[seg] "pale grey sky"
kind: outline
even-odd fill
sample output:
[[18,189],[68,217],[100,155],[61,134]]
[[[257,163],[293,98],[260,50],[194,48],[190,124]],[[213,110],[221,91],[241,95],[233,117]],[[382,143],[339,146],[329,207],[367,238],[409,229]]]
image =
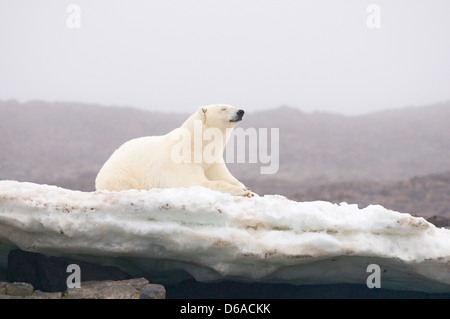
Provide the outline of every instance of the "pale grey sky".
[[[344,0],[145,0],[0,0],[0,99],[72,101],[131,106],[153,110],[189,112],[197,106],[215,103],[231,104],[249,110],[260,110],[289,105],[307,112],[316,110],[358,115],[380,109],[429,104],[450,99],[450,0],[388,0],[384,1]],[[368,4],[379,4],[381,29],[371,29],[366,25]],[[66,21],[72,13],[66,10],[72,2],[80,7],[80,28],[69,28]]]

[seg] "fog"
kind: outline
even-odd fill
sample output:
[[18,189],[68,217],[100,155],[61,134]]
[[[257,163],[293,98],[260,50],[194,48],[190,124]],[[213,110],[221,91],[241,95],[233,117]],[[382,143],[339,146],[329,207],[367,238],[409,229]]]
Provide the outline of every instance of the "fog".
[[[371,1],[351,0],[292,1],[244,0],[178,0],[164,1],[74,0],[68,1],[46,0],[0,0],[0,99],[63,101],[73,101],[135,107],[161,111],[188,112],[200,105],[223,103],[254,111],[289,105],[307,112],[322,111],[350,114],[360,114],[382,109],[429,104],[450,99],[450,2],[446,0]],[[376,3],[379,11],[367,10],[371,3]]]

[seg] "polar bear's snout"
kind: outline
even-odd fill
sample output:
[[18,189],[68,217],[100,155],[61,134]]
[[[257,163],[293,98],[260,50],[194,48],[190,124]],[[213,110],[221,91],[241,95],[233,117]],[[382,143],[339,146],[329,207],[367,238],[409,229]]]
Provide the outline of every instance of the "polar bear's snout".
[[230,122],[236,122],[241,121],[245,112],[243,111],[245,110],[240,109],[236,112],[235,116],[230,119]]

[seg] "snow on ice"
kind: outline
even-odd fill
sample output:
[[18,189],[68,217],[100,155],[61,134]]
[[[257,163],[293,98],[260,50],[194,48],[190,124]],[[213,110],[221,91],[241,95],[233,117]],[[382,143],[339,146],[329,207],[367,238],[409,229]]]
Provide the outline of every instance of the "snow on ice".
[[249,198],[238,197],[200,187],[172,189],[154,189],[149,191],[99,192],[79,192],[51,186],[0,180],[0,262],[5,266],[7,252],[14,248],[51,255],[64,256],[119,267],[133,275],[151,274],[153,281],[168,282],[179,281],[191,276],[200,281],[206,282],[226,279],[238,281],[301,284],[366,283],[368,265],[375,264],[381,268],[381,288],[434,292],[450,292],[450,230],[438,228],[421,218],[389,210],[377,205],[362,208],[344,203],[339,205],[321,201],[309,202],[295,202],[278,195]]

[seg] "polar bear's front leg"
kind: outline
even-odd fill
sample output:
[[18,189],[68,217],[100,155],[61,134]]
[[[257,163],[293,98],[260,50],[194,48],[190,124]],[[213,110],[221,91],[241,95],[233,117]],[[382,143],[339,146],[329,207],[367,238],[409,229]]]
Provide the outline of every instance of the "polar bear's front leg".
[[206,170],[205,174],[208,179],[214,181],[218,180],[225,181],[233,185],[249,190],[245,185],[234,177],[229,171],[225,164],[226,163],[214,163]]
[[204,180],[200,185],[211,189],[227,193],[238,196],[251,197],[255,196],[254,195],[251,191],[245,188],[231,184],[225,181],[215,180],[217,181]]
[[207,175],[201,164],[195,164],[191,163],[186,165],[176,165],[170,170],[170,174],[166,173],[165,177],[166,183],[161,187],[184,187],[201,186],[223,192],[238,196],[254,197],[254,195],[250,190],[246,189],[244,185],[235,179],[231,181],[239,183],[240,184],[234,184],[224,179],[220,179],[218,175],[215,174],[216,180],[212,180],[210,176]]

